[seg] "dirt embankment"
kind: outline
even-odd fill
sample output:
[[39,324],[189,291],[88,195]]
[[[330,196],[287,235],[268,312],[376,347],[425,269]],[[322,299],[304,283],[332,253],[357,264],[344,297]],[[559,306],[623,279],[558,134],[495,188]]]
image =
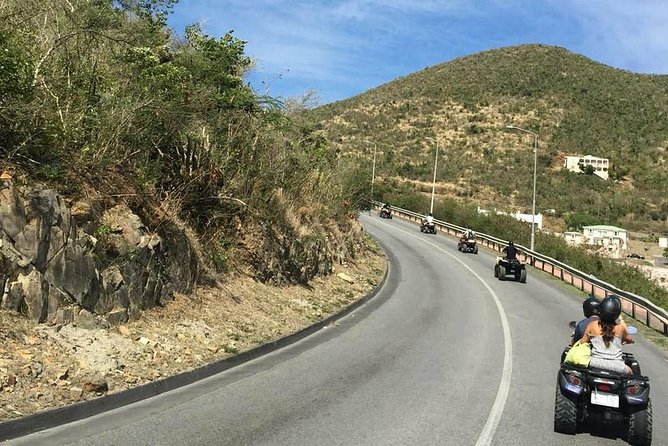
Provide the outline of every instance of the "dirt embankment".
[[140,319],[117,327],[89,330],[71,324],[63,325],[36,324],[10,311],[0,310],[0,421],[119,391],[196,367],[287,335],[326,317],[365,295],[381,282],[386,266],[382,251],[373,246],[358,255],[354,262],[335,267],[333,275],[315,277],[307,287],[297,285],[278,287],[261,284],[247,277],[231,277],[219,288],[200,287],[192,296],[176,295],[175,300],[143,313]]

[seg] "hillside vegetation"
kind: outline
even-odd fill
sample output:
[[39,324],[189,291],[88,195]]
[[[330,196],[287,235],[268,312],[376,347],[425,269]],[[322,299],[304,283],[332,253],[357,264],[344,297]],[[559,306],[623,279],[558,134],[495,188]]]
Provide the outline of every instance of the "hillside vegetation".
[[[0,2],[0,169],[12,172],[16,184],[46,183],[71,200],[79,198],[96,199],[107,207],[122,199],[154,227],[166,219],[180,219],[193,229],[212,268],[227,271],[235,260],[252,264],[259,279],[305,281],[318,271],[317,261],[327,244],[345,244],[358,191],[357,169],[339,161],[336,155],[305,121],[287,116],[278,100],[255,93],[242,79],[253,63],[244,51],[245,42],[229,33],[218,39],[207,35],[196,25],[187,27],[182,37],[166,27],[166,18],[176,0],[8,0]],[[249,235],[256,239],[241,241]]]
[[[376,180],[392,188],[409,180],[418,182],[412,189],[431,192],[419,182],[431,184],[435,145],[427,137],[437,138],[440,148],[437,178],[438,192],[490,208],[530,211],[533,167],[533,138],[528,134],[506,129],[509,123],[539,134],[537,210],[555,209],[558,217],[577,216],[571,220],[623,225],[631,229],[668,231],[668,76],[636,74],[606,66],[561,48],[541,45],[523,45],[492,50],[446,62],[395,80],[352,98],[317,108],[310,115],[336,147],[351,158],[360,158],[370,168],[373,144],[377,145]],[[611,158],[611,181],[604,181],[594,176],[567,172],[562,169],[565,154],[591,155]],[[383,188],[379,186],[375,198],[382,199]]]

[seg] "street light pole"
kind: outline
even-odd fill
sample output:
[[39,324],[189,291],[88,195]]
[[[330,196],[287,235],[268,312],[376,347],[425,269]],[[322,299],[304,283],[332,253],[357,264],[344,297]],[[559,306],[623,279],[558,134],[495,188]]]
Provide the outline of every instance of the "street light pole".
[[370,143],[374,145],[373,159],[372,168],[372,172],[371,193],[371,198],[373,201],[373,197],[374,185],[375,175],[376,157],[377,145],[375,142],[371,141],[365,140],[365,142]]
[[435,191],[435,187],[437,168],[438,153],[439,145],[438,141],[433,138],[429,137],[426,137],[426,139],[436,143],[436,149],[434,165],[432,188],[431,198],[430,213],[433,214],[434,203]]
[[534,160],[533,183],[532,213],[532,220],[531,235],[530,248],[533,252],[534,249],[535,233],[536,193],[537,164],[537,162],[538,135],[534,132],[515,126],[511,125],[507,125],[506,128],[510,129],[514,129],[525,133],[533,135],[534,139]]

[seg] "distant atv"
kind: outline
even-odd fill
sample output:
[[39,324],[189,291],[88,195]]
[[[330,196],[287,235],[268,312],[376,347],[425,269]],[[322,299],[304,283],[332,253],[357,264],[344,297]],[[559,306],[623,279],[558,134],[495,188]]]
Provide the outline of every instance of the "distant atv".
[[436,230],[435,223],[433,222],[429,222],[425,219],[423,219],[420,226],[420,231],[424,233],[427,233],[436,234]]
[[478,254],[478,247],[475,238],[469,238],[463,237],[459,239],[458,246],[458,250],[461,252]]
[[526,283],[527,273],[524,263],[516,259],[509,259],[502,257],[498,257],[494,269],[494,277],[496,277],[500,280],[505,280],[507,275],[512,275],[517,282]]
[[382,218],[392,219],[392,214],[390,208],[384,207],[380,209],[379,216]]

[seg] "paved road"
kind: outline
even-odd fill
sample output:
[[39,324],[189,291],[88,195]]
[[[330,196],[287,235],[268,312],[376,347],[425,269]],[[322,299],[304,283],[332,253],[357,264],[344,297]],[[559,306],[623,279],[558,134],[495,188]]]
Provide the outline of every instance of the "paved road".
[[[552,432],[554,392],[558,359],[570,332],[567,323],[581,315],[581,300],[557,282],[542,278],[531,270],[527,284],[497,281],[492,275],[493,255],[482,251],[479,255],[458,253],[455,242],[445,236],[421,234],[414,225],[397,220],[382,220],[374,216],[361,217],[366,230],[381,241],[389,256],[390,275],[384,287],[374,299],[341,321],[289,347],[181,389],[95,417],[9,442],[13,445],[185,445],[611,445],[625,442],[584,434],[571,437]],[[628,349],[636,353],[644,372],[651,377],[654,412],[654,445],[668,445],[668,358],[641,339]]]

